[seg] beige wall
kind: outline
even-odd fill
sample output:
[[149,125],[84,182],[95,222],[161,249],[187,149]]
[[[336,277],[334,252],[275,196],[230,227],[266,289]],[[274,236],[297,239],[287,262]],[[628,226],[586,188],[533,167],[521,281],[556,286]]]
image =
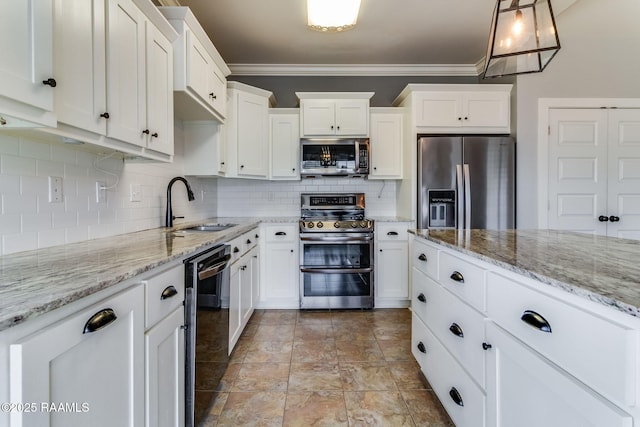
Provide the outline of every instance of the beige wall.
[[640,28],[637,23],[640,16],[640,0],[579,0],[559,15],[556,20],[561,44],[561,50],[542,73],[519,76],[516,84],[517,96],[518,186],[518,228],[537,228],[537,203],[537,162],[531,159],[536,159],[538,139],[537,131],[538,117],[538,98],[640,98]]

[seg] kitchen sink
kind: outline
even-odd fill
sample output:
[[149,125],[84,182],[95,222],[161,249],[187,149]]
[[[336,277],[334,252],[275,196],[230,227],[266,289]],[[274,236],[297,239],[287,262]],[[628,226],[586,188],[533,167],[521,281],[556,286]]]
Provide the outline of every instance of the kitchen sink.
[[222,231],[237,225],[238,224],[203,224],[195,226],[186,228],[183,230],[190,231],[194,231],[213,232]]

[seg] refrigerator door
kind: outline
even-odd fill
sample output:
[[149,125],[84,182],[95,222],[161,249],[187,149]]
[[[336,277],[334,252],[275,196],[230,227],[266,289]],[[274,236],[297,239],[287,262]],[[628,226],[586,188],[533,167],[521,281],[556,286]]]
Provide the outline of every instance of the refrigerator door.
[[[462,186],[462,182],[458,183],[456,176],[456,170],[458,165],[462,166],[462,136],[430,136],[418,138],[418,224],[418,228],[430,228],[430,211],[440,212],[439,218],[433,218],[431,226],[441,228],[454,228],[456,224],[457,210],[456,199],[462,196],[462,188],[457,189],[458,185]],[[431,204],[429,199],[431,193]]]
[[470,206],[465,206],[466,212],[465,216],[470,217],[470,223],[465,223],[464,228],[504,229],[515,228],[515,141],[510,137],[463,137],[463,154],[464,164],[468,166],[468,181],[465,186],[470,194],[466,194],[466,199],[470,201]]

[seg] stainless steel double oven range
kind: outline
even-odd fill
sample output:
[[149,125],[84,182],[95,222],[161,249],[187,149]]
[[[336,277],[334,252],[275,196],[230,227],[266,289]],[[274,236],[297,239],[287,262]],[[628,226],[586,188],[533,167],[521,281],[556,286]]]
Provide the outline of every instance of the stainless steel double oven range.
[[358,308],[371,309],[374,305],[373,291],[374,287],[374,222],[365,218],[365,196],[361,193],[342,193],[322,194],[301,194],[300,247],[300,309],[335,309]]

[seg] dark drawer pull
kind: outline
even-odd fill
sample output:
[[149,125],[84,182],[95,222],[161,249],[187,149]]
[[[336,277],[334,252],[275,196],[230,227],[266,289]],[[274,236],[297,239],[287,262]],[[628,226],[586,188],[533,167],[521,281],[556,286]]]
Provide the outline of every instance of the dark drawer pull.
[[113,309],[107,308],[98,312],[91,317],[86,323],[84,327],[83,334],[90,333],[97,331],[105,327],[117,319],[117,317]]
[[386,234],[389,236],[398,236],[398,233],[394,231],[391,231]]
[[252,243],[250,239],[247,239],[246,244],[251,244]]
[[109,113],[107,112],[100,114],[100,117],[102,117],[106,119],[109,119],[110,117]]
[[449,331],[453,334],[461,338],[465,337],[464,336],[463,331],[460,326],[456,323],[452,323],[450,327],[449,326]]
[[43,85],[46,85],[51,87],[54,88],[58,85],[57,84],[56,80],[52,78],[48,78],[48,79],[42,81]]
[[422,293],[420,293],[417,297],[417,298],[420,302],[425,303],[427,302],[425,295]]
[[548,321],[542,316],[536,312],[530,310],[526,310],[521,317],[521,320],[531,326],[541,331],[548,333],[552,333],[551,327]]
[[464,404],[462,398],[460,394],[455,387],[452,387],[449,393],[450,396],[455,403],[460,406],[464,406]]
[[278,231],[280,232],[276,232],[275,235],[278,236],[285,236],[286,234],[286,232]]
[[451,279],[455,281],[460,283],[464,283],[464,277],[460,272],[456,271],[454,271],[450,276]]
[[170,285],[163,290],[161,294],[161,300],[164,300],[172,297],[178,294],[178,292],[174,285]]
[[426,263],[427,259],[427,256],[424,254],[420,254],[418,257],[418,259],[421,261],[425,261]]
[[613,215],[609,217],[609,221],[614,222],[619,222],[620,220],[621,219],[617,216],[613,216]]
[[233,253],[238,253],[240,251],[238,247],[234,247],[233,249]]
[[426,354],[426,349],[425,345],[421,342],[420,341],[417,345],[418,350],[423,353]]

